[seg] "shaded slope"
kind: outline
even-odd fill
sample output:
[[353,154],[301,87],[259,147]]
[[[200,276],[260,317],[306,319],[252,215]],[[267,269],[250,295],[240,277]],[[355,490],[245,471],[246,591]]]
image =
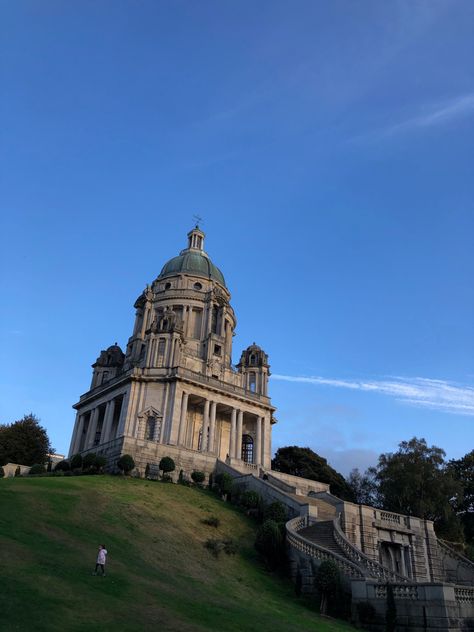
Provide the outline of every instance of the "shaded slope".
[[[266,631],[347,630],[351,627],[322,620],[295,599],[292,585],[268,574],[259,563],[253,548],[255,525],[244,516],[206,492],[174,485],[111,477],[72,477],[68,478],[0,479],[0,563],[2,570],[2,590],[0,594],[0,629],[26,631],[79,631],[97,629],[124,632],[158,629],[163,630]],[[210,537],[233,537],[239,552],[234,556],[222,555],[216,560],[202,544]],[[103,541],[109,550],[108,577],[92,577],[97,546]],[[210,515],[218,516],[222,525],[217,529],[202,524],[201,519]]]

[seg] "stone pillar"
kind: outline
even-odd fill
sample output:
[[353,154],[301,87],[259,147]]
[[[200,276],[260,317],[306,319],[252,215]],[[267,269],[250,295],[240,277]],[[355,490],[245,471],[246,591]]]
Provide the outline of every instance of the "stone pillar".
[[69,457],[77,453],[79,448],[81,436],[82,436],[84,421],[84,415],[80,415],[78,414],[72,439],[71,443]]
[[259,465],[261,464],[262,436],[261,425],[261,417],[257,415],[256,422],[256,442],[254,456],[254,464]]
[[229,450],[229,454],[231,458],[235,458],[236,435],[236,428],[237,410],[234,408],[232,408],[231,417],[230,443]]
[[99,407],[96,407],[91,414],[87,436],[85,442],[84,448],[87,449],[93,447],[96,432],[99,413]]
[[261,423],[261,430],[262,434],[261,441],[261,456],[260,463],[264,468],[265,466],[265,461],[266,441],[267,433],[266,420],[264,416],[263,415],[260,419]]
[[201,444],[201,451],[207,451],[208,447],[207,446],[207,441],[209,422],[209,412],[210,402],[209,400],[205,400],[203,415],[202,437]]
[[107,406],[104,419],[103,431],[102,432],[101,443],[106,443],[109,439],[111,430],[115,407],[115,399],[113,399],[107,402]]
[[239,409],[237,420],[237,433],[235,451],[235,455],[237,459],[241,459],[242,449],[242,440],[243,418],[243,411]]
[[178,439],[178,446],[183,446],[184,444],[186,428],[187,416],[188,399],[189,395],[187,392],[183,392],[182,396],[181,407],[180,421]]
[[217,403],[212,400],[210,410],[209,433],[209,443],[208,450],[210,453],[214,453],[215,449],[214,443],[215,435],[216,410]]

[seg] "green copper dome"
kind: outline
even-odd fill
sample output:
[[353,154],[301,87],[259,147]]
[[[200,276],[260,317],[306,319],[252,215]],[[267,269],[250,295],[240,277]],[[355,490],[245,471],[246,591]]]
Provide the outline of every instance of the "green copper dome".
[[222,273],[210,260],[207,256],[198,251],[184,251],[184,252],[168,261],[163,267],[158,278],[161,278],[181,273],[199,276],[214,280],[226,287],[224,278]]

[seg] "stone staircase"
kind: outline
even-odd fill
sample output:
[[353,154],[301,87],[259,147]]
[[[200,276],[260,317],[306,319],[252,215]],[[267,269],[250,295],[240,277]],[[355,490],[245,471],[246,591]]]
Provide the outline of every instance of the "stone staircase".
[[299,534],[305,538],[313,542],[323,548],[348,559],[344,551],[337,543],[334,537],[334,525],[332,520],[322,520],[324,521],[319,521],[299,531]]

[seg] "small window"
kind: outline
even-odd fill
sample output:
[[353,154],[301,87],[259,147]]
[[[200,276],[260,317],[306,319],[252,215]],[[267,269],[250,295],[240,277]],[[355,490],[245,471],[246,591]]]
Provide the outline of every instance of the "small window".
[[251,354],[250,357],[250,363],[251,365],[255,365],[256,363],[256,356],[253,354]]
[[194,283],[194,286],[193,286],[195,290],[202,290],[202,284],[198,282]]
[[214,344],[214,355],[221,356],[221,346],[216,344],[215,346]]
[[164,287],[166,291],[167,290],[171,288],[171,283],[167,282]]
[[256,390],[256,374],[252,372],[250,373],[249,374],[249,389],[251,392],[255,392]]

